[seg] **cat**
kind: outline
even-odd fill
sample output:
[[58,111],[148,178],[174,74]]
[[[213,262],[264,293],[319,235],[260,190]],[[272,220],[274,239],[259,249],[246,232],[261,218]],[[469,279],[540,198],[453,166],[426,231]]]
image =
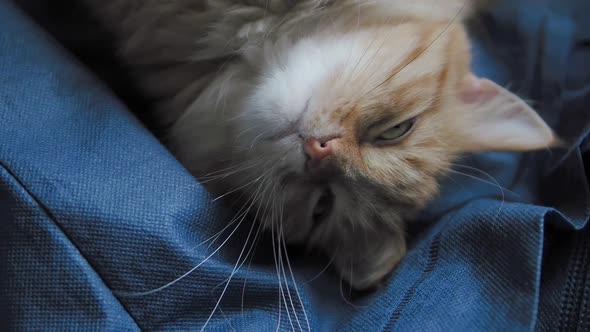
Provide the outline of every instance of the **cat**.
[[471,69],[471,47],[464,21],[478,9],[472,0],[139,0],[85,0],[97,17],[117,38],[121,56],[145,94],[152,98],[155,115],[166,130],[162,140],[185,167],[215,195],[238,198],[265,228],[290,243],[304,244],[329,256],[338,274],[356,290],[368,289],[382,282],[396,268],[406,253],[405,226],[437,195],[440,179],[448,173],[454,160],[466,153],[489,151],[527,151],[554,147],[559,140],[545,122],[519,97],[487,79],[476,76]]

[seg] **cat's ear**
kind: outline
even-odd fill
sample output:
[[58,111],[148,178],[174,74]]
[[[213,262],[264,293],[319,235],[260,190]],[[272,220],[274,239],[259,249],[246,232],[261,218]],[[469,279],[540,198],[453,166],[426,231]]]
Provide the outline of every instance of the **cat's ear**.
[[466,110],[461,119],[457,119],[460,124],[459,133],[461,137],[461,149],[467,152],[496,151],[528,151],[551,147],[558,144],[558,140],[550,128],[533,109],[517,96],[489,80],[470,75],[463,80],[459,89],[459,101]]

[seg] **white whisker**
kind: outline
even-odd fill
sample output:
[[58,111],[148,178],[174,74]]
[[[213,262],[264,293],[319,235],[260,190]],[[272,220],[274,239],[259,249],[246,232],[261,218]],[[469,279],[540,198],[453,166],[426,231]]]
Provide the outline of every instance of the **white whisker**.
[[[259,186],[246,202],[242,206],[236,213],[229,223],[221,230],[202,243],[193,248],[193,249],[207,242],[212,241],[207,248],[209,249],[212,244],[221,236],[226,229],[227,229],[244,215],[248,213],[250,208],[255,202],[256,198],[258,197],[258,193],[262,184],[262,182]],[[244,209],[250,204],[250,207],[245,210]],[[243,195],[243,194],[239,196],[241,197]]]
[[242,167],[235,169],[222,173],[213,176],[209,176],[199,177],[198,179],[201,184],[205,184],[209,182],[225,178],[229,177],[228,176],[236,174],[252,168],[259,165],[264,161],[260,160],[256,162],[251,164],[246,165],[242,165]]
[[[241,258],[244,254],[246,250],[247,245],[252,234],[255,226],[257,222],[252,222],[252,225],[246,238],[245,243],[239,255],[232,271],[219,298],[216,303],[211,313],[205,323],[201,329],[202,332],[210,321],[220,304],[224,295],[228,288],[230,283],[238,268]],[[266,191],[268,185],[267,183],[263,192],[263,198]],[[256,216],[260,210],[260,206],[259,204]],[[245,215],[240,223],[247,217]],[[264,181],[260,184],[262,185],[267,181]]]
[[[254,237],[253,243],[248,252],[247,254],[246,252],[246,257],[250,256],[249,262],[246,271],[242,288],[241,303],[241,310],[242,314],[244,312],[245,292],[248,274],[248,272],[250,269],[253,256],[254,256],[252,252],[257,245],[259,240],[259,235],[261,232],[262,227],[262,223],[259,223],[259,224],[258,228]],[[239,269],[242,267],[245,262],[245,259],[238,268]],[[252,256],[249,255],[252,253]]]
[[469,174],[454,170],[450,170],[450,172],[468,177],[496,187],[500,190],[501,198],[501,202],[497,212],[494,218],[496,220],[503,208],[505,203],[505,191],[516,194],[515,193],[501,186],[499,182],[493,177],[489,174],[483,171],[476,168],[464,165],[457,164],[453,164],[453,166],[462,167],[473,170],[478,171],[483,174],[489,177],[493,182],[490,182]]
[[[255,201],[255,198],[253,198],[248,209],[243,214],[243,216],[236,215],[230,223],[234,222],[236,217],[241,218],[240,222],[239,222],[224,241],[209,255],[205,259],[188,271],[179,277],[168,283],[155,289],[149,291],[141,292],[117,292],[120,296],[133,297],[138,297],[150,295],[156,293],[165,289],[175,284],[186,277],[192,273],[208,261],[212,257],[230,240],[233,235],[241,225],[247,214],[247,213],[253,205]],[[261,187],[264,182],[259,185],[258,189],[254,195],[257,195]]]
[[200,177],[200,178],[204,178],[212,176],[237,168],[241,167],[241,166],[255,162],[261,162],[263,158],[257,158],[259,159],[244,161],[246,162],[236,164],[223,169],[219,169],[219,170],[208,173]]
[[[280,232],[279,230],[281,226],[277,224],[277,245],[278,249],[279,271],[279,276],[281,284],[284,279],[285,285],[283,295],[283,299],[285,306],[286,311],[292,330],[295,331],[294,325],[291,316],[289,309],[289,305],[287,302],[287,298],[285,295],[285,291],[290,301],[291,306],[293,306],[293,303],[291,298],[289,286],[286,278],[285,273],[282,254],[282,250]],[[295,307],[293,307],[293,311],[296,317]]]
[[279,164],[275,164],[274,166],[258,177],[250,182],[246,183],[246,184],[231,190],[224,194],[212,200],[212,202],[215,202],[221,199],[226,196],[238,191],[258,181],[272,171]]
[[[292,282],[293,282],[296,294],[301,306],[308,330],[311,331],[310,323],[306,312],[304,304],[300,295],[293,271],[291,267],[290,260],[288,256],[288,253],[284,238],[282,223],[284,213],[283,209],[284,203],[284,195],[281,204],[281,212],[280,216],[281,222],[281,226],[280,228],[283,247],[287,264],[291,277]],[[297,320],[300,330],[302,330],[301,326],[299,322],[298,316],[294,309],[294,313],[296,316]]]
[[[280,246],[276,245],[278,243],[275,239],[275,234],[276,208],[273,203],[271,226],[271,240],[273,248],[273,256],[275,261],[275,265],[277,273],[277,277],[279,288],[279,317],[277,327],[277,331],[279,330],[281,317],[281,312],[282,304],[284,303],[291,326],[294,331],[294,329],[288,308],[282,285],[282,278],[280,272],[280,261],[281,257],[279,252]],[[277,241],[278,239],[278,228],[277,230]]]
[[[306,285],[312,282],[321,276],[330,266],[335,258],[336,255],[333,255],[332,257],[324,268],[317,274],[314,277],[303,283],[303,285]],[[338,248],[337,247],[336,252],[338,252]]]
[[359,309],[365,308],[367,306],[359,306],[354,304],[347,299],[344,294],[343,287],[343,280],[341,276],[339,288],[341,296],[344,302],[351,306],[351,307]]
[[283,232],[282,223],[279,223],[279,236],[278,234],[279,242],[279,253],[281,256],[281,266],[282,274],[284,279],[288,297],[293,313],[295,319],[300,331],[303,331],[301,325],[293,299],[291,295],[291,290],[288,281],[287,276],[282,257],[282,252],[285,251],[285,260],[287,260],[287,254],[284,248],[286,248],[284,242],[284,237]]

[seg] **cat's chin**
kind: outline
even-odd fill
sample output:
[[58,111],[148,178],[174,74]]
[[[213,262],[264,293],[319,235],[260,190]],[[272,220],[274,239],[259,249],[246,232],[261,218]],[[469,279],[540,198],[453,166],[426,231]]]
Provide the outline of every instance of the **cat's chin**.
[[371,295],[380,291],[386,288],[388,284],[389,279],[393,271],[388,274],[383,278],[369,286],[361,289],[355,288],[351,285],[349,285],[350,289],[349,296],[351,301],[356,301]]
[[353,252],[348,253],[344,252],[340,252],[338,257],[334,259],[335,267],[342,278],[353,289],[360,292],[365,292],[381,288],[387,283],[390,277],[399,265],[406,253],[406,242],[402,234],[397,232],[391,233],[383,232],[372,237],[372,241],[358,241]]
[[400,259],[392,261],[394,263],[389,266],[384,267],[381,269],[372,271],[366,275],[359,275],[353,276],[353,280],[345,277],[344,276],[347,272],[342,270],[340,273],[343,277],[343,280],[354,290],[359,293],[369,293],[377,291],[385,287],[394,271],[398,266],[401,260],[401,256]]

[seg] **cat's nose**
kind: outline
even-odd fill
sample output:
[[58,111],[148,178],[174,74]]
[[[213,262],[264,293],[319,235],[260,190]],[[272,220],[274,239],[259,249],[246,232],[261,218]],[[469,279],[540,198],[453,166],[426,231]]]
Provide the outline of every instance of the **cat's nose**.
[[334,144],[335,138],[320,138],[310,137],[305,139],[304,144],[304,153],[306,154],[310,161],[317,163],[333,154],[334,152]]

